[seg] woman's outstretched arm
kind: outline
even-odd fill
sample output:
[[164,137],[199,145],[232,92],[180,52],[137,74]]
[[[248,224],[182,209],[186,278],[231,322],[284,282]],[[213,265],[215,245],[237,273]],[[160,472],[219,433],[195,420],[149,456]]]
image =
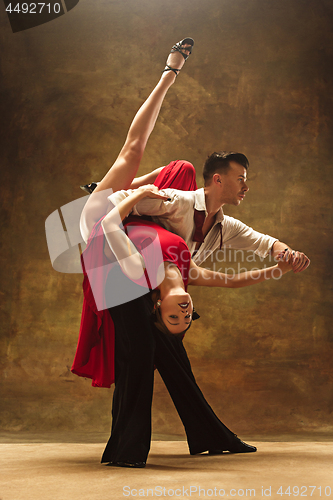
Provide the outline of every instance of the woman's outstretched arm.
[[237,274],[236,273],[228,274],[222,273],[199,267],[192,261],[191,262],[189,278],[189,285],[200,286],[217,287],[238,288],[253,285],[269,279],[279,279],[284,274],[292,270],[292,264],[290,261],[290,254],[286,253],[280,253],[280,259],[276,265],[267,268],[259,269],[255,269]]
[[106,243],[104,247],[104,252],[107,258],[112,261],[115,257],[124,272],[130,279],[135,280],[140,279],[144,272],[144,261],[140,253],[121,227],[123,219],[129,214],[136,203],[146,197],[162,199],[167,201],[167,196],[160,194],[157,187],[153,185],[146,185],[136,190],[123,200],[120,204],[116,206],[106,215],[101,224],[106,239]]

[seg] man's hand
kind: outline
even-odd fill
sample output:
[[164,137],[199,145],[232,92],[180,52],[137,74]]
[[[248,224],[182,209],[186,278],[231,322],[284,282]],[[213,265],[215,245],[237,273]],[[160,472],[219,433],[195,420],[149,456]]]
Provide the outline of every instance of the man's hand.
[[310,259],[302,252],[297,251],[293,251],[292,254],[292,264],[293,272],[297,273],[298,272],[304,271],[310,264]]
[[296,273],[304,271],[310,264],[310,259],[302,252],[297,251],[293,251],[290,249],[286,248],[283,252],[279,253],[278,258],[285,261],[285,262],[289,262],[292,266],[292,269],[294,273]]

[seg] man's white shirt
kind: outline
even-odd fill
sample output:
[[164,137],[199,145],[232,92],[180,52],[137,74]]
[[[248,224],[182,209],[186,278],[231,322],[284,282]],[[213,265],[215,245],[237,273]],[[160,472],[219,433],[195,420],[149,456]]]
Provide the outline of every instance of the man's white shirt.
[[[147,215],[152,217],[153,221],[159,223],[168,230],[182,237],[188,246],[195,264],[199,265],[211,255],[214,251],[220,247],[222,240],[222,248],[229,248],[250,251],[263,258],[268,255],[274,243],[277,239],[265,234],[260,233],[236,219],[224,214],[222,208],[217,212],[213,226],[207,234],[196,253],[195,252],[196,242],[192,239],[196,228],[194,218],[195,210],[203,212],[207,215],[204,192],[203,188],[193,191],[184,191],[167,188],[159,191],[172,199],[167,201],[145,197],[133,207],[132,214],[142,216]],[[113,205],[117,205],[134,191],[132,190],[121,190],[112,194],[109,199]]]

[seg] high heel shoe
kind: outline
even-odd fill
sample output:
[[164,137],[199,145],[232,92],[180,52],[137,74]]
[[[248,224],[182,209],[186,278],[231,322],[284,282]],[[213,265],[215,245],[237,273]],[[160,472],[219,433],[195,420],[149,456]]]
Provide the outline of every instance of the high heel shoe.
[[80,188],[89,194],[91,194],[97,186],[97,183],[93,182],[92,183],[84,185],[80,185]]
[[[194,40],[191,38],[186,38],[172,46],[170,53],[179,52],[181,53],[185,60],[186,61],[189,56],[192,52],[192,48],[194,44]],[[173,71],[176,75],[177,76],[180,70],[180,69],[173,68],[167,64],[166,65],[166,66],[162,73],[168,71]],[[190,53],[187,54],[182,51],[185,50]],[[182,47],[185,45],[189,45],[189,47]]]

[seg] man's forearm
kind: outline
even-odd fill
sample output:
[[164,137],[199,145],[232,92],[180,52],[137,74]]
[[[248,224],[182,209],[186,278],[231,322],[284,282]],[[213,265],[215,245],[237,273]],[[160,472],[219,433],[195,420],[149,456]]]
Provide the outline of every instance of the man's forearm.
[[275,258],[282,252],[287,249],[291,251],[292,253],[292,249],[287,244],[278,240],[276,241],[275,241],[271,249],[270,254]]

